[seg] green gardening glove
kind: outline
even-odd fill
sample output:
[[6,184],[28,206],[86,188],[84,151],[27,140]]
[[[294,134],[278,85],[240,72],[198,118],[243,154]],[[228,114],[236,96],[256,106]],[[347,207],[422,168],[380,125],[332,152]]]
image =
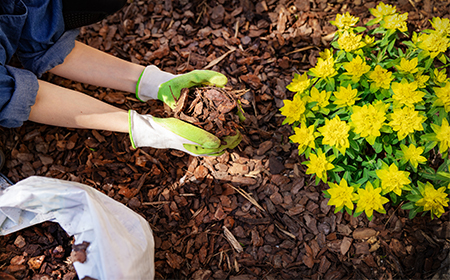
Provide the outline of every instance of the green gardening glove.
[[226,76],[217,72],[209,70],[195,70],[185,74],[176,75],[163,71],[152,65],[146,67],[139,79],[136,88],[136,95],[138,99],[144,102],[151,99],[159,99],[173,109],[176,107],[176,101],[174,98],[178,99],[183,88],[189,88],[195,86],[213,85],[219,87],[223,87],[227,82]]
[[239,132],[234,136],[225,137],[222,144],[220,139],[208,132],[193,125],[175,118],[157,118],[150,115],[141,115],[131,109],[129,112],[129,129],[130,137],[133,148],[142,147],[150,147],[163,149],[167,148],[176,149],[185,152],[194,156],[217,156],[223,154],[227,148],[231,149],[237,146],[243,138]]

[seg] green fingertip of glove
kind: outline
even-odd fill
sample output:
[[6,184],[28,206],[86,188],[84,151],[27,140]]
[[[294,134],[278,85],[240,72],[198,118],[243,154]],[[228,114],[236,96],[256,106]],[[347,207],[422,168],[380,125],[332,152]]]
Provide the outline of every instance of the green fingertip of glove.
[[175,118],[159,118],[153,117],[153,120],[158,124],[162,126],[172,132],[182,137],[199,145],[204,148],[209,149],[217,149],[220,145],[220,140],[214,135],[208,132],[193,125]]
[[219,156],[223,154],[224,153],[226,149],[232,149],[236,147],[241,141],[242,140],[242,136],[238,130],[236,130],[236,134],[237,135],[224,137],[223,140],[228,144],[221,145],[220,147],[211,149],[205,148],[203,148],[197,145],[189,144],[185,144],[183,145],[185,149],[192,153],[199,155],[215,156]]
[[172,108],[175,108],[176,104],[174,97],[178,98],[182,89],[185,88],[190,88],[196,86],[211,86],[224,87],[228,80],[226,76],[218,72],[210,70],[194,70],[190,72],[182,75],[181,75],[161,84],[158,93],[158,99],[162,101]]

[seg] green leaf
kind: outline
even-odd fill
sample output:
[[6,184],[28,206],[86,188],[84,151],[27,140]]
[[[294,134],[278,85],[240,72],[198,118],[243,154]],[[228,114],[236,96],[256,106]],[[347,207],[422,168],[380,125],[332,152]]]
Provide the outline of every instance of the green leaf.
[[346,212],[350,215],[352,215],[352,210],[346,207],[345,208]]
[[349,141],[350,147],[354,150],[358,152],[360,151],[360,145],[355,141],[351,139]]
[[386,125],[385,125],[383,126],[382,126],[380,130],[381,132],[390,134],[394,132],[393,131],[391,127]]
[[425,68],[423,69],[428,70],[430,68],[434,60],[434,59],[430,57],[426,62]]
[[368,178],[361,178],[357,181],[356,182],[356,183],[361,184],[361,185],[366,183],[368,180]]
[[334,91],[335,89],[335,82],[334,78],[328,78],[328,83],[326,85],[326,90],[329,91]]
[[446,64],[447,63],[445,55],[442,53],[441,54],[437,56],[438,60],[442,62],[444,64]]
[[371,26],[378,23],[378,19],[377,18],[373,18],[375,19],[369,20],[366,24],[366,26]]
[[377,142],[375,142],[373,146],[372,144],[372,146],[377,154],[381,153],[383,149],[383,145],[381,143]]
[[352,172],[356,172],[358,169],[357,167],[349,165],[345,165],[343,166],[344,170]]
[[362,26],[358,26],[354,28],[355,32],[360,33],[365,31],[366,30],[368,29]]
[[[316,186],[319,185],[321,179],[319,177],[315,176],[315,184]],[[327,181],[325,177],[325,183]]]
[[411,209],[409,213],[409,219],[412,220],[418,213],[417,209],[413,208],[415,209]]
[[358,213],[354,212],[353,217],[357,217],[361,215],[363,212],[363,211],[360,212],[356,212]]
[[[430,142],[426,142],[425,148],[424,149],[424,153],[426,153],[434,148],[437,144],[437,142],[436,141],[432,141]],[[423,139],[421,140],[425,141],[427,140]]]
[[396,40],[394,39],[389,43],[387,51],[392,55],[395,56],[396,54],[391,51],[393,50]]
[[412,209],[416,206],[415,205],[413,202],[407,202],[409,203],[404,203],[406,204],[402,205],[401,209],[408,210]]
[[386,145],[384,145],[384,150],[387,152],[385,153],[392,154],[392,146],[388,144]]
[[332,47],[336,49],[340,49],[340,47],[337,41],[333,41],[331,44]]
[[397,196],[394,192],[390,192],[389,195],[391,199],[391,201],[392,201],[394,205],[396,205],[398,201],[398,197]]
[[346,55],[346,57],[348,61],[352,61],[353,59],[353,55],[349,52],[347,52]]
[[[328,173],[330,177],[330,181],[333,182],[338,182],[340,179],[339,175],[337,174],[338,173],[333,171],[335,170],[331,170],[329,171],[328,172]],[[342,172],[344,170],[343,168]]]
[[442,181],[450,182],[450,173],[446,172],[437,172],[436,175],[436,179]]
[[365,78],[361,77],[361,81],[360,79],[361,84],[364,88],[368,88],[370,87],[368,82]]
[[318,103],[319,102],[315,101],[313,102],[307,103],[306,108],[307,109],[309,110],[316,106]]
[[438,167],[437,172],[448,172],[450,167],[449,161],[450,161],[448,158],[446,159],[445,159],[443,163]]
[[346,170],[341,166],[337,165],[332,169],[331,170],[331,171],[336,172],[341,172]]
[[356,156],[353,150],[351,149],[346,149],[346,155],[347,155],[352,159],[354,160],[356,157]]

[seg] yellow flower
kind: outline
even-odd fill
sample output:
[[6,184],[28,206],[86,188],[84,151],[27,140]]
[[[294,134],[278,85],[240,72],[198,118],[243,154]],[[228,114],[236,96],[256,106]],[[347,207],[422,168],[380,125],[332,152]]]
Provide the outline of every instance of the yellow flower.
[[402,32],[406,32],[407,30],[407,23],[406,21],[408,17],[408,13],[403,13],[405,14],[394,14],[386,16],[385,16],[384,20],[384,24],[382,24],[383,27],[390,30],[397,29]]
[[356,195],[354,192],[354,187],[348,185],[347,181],[343,178],[338,185],[332,182],[328,183],[330,189],[327,190],[328,194],[331,196],[329,201],[328,201],[327,205],[332,205],[336,207],[336,212],[341,210],[345,205],[349,209],[353,210],[354,206],[353,201],[356,200]]
[[373,103],[373,105],[376,109],[377,111],[381,111],[385,113],[388,109],[389,109],[390,105],[389,103],[386,103],[381,100],[375,100]]
[[322,78],[324,79],[335,76],[337,73],[336,69],[334,67],[334,58],[330,57],[327,59],[318,58],[318,61],[315,67],[310,70],[316,77]]
[[370,72],[369,76],[370,80],[374,83],[373,86],[376,89],[381,88],[385,89],[389,89],[391,81],[394,79],[391,72],[382,68],[380,65],[377,65],[374,70]]
[[386,193],[393,191],[396,195],[401,196],[402,190],[406,186],[412,182],[408,178],[410,172],[402,171],[398,170],[398,168],[394,163],[387,167],[383,167],[382,169],[376,170],[376,175],[380,178],[381,182],[381,187]]
[[431,211],[432,218],[434,214],[438,218],[445,212],[444,207],[448,207],[449,200],[448,196],[445,192],[446,187],[441,187],[437,191],[431,183],[427,182],[423,188],[419,188],[421,194],[423,198],[419,199],[415,204],[418,206],[422,206],[424,211]]
[[422,101],[425,93],[417,89],[418,85],[416,81],[409,83],[406,79],[402,79],[401,83],[396,82],[392,83],[392,89],[394,93],[392,97],[394,101],[394,106],[400,105],[404,105],[410,107],[414,107],[414,104]]
[[321,133],[323,137],[322,142],[323,145],[329,145],[335,147],[344,155],[347,148],[349,148],[349,141],[348,139],[350,127],[345,121],[340,120],[339,116],[335,116],[332,120],[326,119],[325,121],[325,125],[317,129]]
[[431,126],[436,135],[436,137],[439,143],[439,149],[441,153],[443,153],[447,152],[450,146],[450,128],[448,120],[445,118],[443,118],[441,127],[435,124],[431,124]]
[[371,45],[373,42],[374,44],[375,38],[368,35],[366,35],[364,39],[364,44],[367,45]]
[[323,59],[324,60],[326,60],[330,58],[333,58],[333,50],[331,49],[325,49],[324,51],[320,52],[319,53],[319,57]]
[[286,118],[283,123],[286,123],[291,124],[297,121],[303,121],[305,118],[304,114],[305,112],[305,103],[301,98],[300,94],[295,94],[292,101],[288,100],[283,100],[284,104],[284,106],[280,108],[280,111],[282,115],[286,117]]
[[383,204],[387,203],[389,200],[381,195],[381,188],[374,188],[370,181],[366,183],[365,189],[361,188],[358,189],[358,193],[356,197],[357,203],[356,213],[365,212],[367,217],[370,219],[373,215],[373,211],[376,211],[380,213],[385,213],[383,206]]
[[441,53],[443,53],[449,48],[450,44],[449,40],[446,36],[442,36],[442,34],[436,33],[432,33],[428,34],[422,33],[418,38],[417,46],[421,49],[422,49],[429,52],[431,57],[433,58],[437,56]]
[[438,17],[435,17],[430,21],[434,29],[440,34],[444,36],[446,36],[450,34],[450,21],[448,18],[444,18],[442,19]]
[[355,25],[359,20],[359,18],[353,16],[348,12],[344,13],[346,14],[337,14],[335,20],[336,21],[331,21],[331,24],[335,25],[339,30],[346,30]]
[[396,66],[397,69],[401,72],[414,74],[414,73],[418,72],[417,65],[418,67],[418,58],[416,57],[410,60],[407,60],[407,59],[403,57],[400,62],[400,65]]
[[363,137],[372,145],[374,144],[376,137],[381,135],[380,130],[384,123],[386,119],[385,115],[384,106],[377,108],[370,104],[367,104],[362,107],[356,106],[353,107],[353,113],[351,116],[351,125],[355,133]]
[[357,82],[359,81],[361,76],[370,71],[370,67],[360,56],[356,56],[352,61],[345,63],[344,64],[344,68],[349,76],[352,76],[352,82],[356,83]]
[[377,8],[373,8],[369,9],[370,13],[377,18],[379,22],[384,16],[391,15],[395,13],[396,13],[396,7],[391,5],[387,5],[382,2],[381,2],[375,7]]
[[446,69],[444,69],[441,71],[437,70],[439,69],[434,69],[434,74],[436,83],[444,83],[447,79]]
[[415,79],[417,83],[418,88],[425,88],[426,86],[427,81],[428,81],[430,77],[431,76],[425,75],[424,76],[422,72],[419,72],[419,73],[415,75]]
[[301,75],[294,73],[294,77],[291,83],[287,86],[285,87],[289,90],[293,92],[297,92],[301,94],[302,93],[309,87],[311,83],[310,78],[309,80],[306,72],[302,75]]
[[346,31],[344,31],[339,37],[337,41],[339,45],[340,49],[341,49],[347,52],[351,52],[360,48],[364,46],[364,44],[362,41],[362,35],[357,35],[352,32]]
[[316,102],[318,103],[311,109],[314,111],[316,111],[327,106],[329,103],[329,99],[331,95],[331,92],[328,92],[324,90],[320,92],[318,90],[316,87],[312,87],[310,91],[310,95],[307,99],[307,100],[309,103]]
[[410,162],[413,167],[416,168],[420,162],[421,164],[426,162],[427,160],[426,158],[422,156],[424,149],[423,147],[417,147],[411,143],[409,147],[404,146],[406,145],[401,144],[400,146],[403,153],[403,159]]
[[334,95],[336,99],[334,102],[338,107],[352,106],[355,102],[356,101],[360,99],[361,98],[357,98],[358,93],[357,89],[352,89],[350,83],[347,87],[347,88],[340,86],[337,91],[333,92]]
[[310,160],[308,164],[307,162],[308,169],[306,170],[306,174],[314,174],[324,182],[327,182],[327,171],[332,169],[335,167],[334,166],[322,151],[323,150],[319,149],[317,151],[317,155],[313,154],[310,155]]
[[401,140],[411,133],[415,131],[422,131],[423,129],[422,123],[426,120],[425,116],[419,114],[419,112],[414,110],[414,108],[408,107],[402,108],[397,108],[389,115],[391,120],[388,124],[395,132],[397,130],[398,140]]
[[315,141],[314,132],[314,125],[312,125],[308,127],[305,127],[307,126],[303,124],[299,127],[294,127],[294,135],[290,136],[289,139],[295,143],[299,144],[298,148],[299,152],[299,154],[303,153],[308,147],[315,148],[315,144],[314,139]]
[[443,106],[446,112],[450,112],[450,81],[448,81],[445,85],[444,87],[434,87],[434,90],[436,95],[438,99],[435,101],[433,105],[436,106]]

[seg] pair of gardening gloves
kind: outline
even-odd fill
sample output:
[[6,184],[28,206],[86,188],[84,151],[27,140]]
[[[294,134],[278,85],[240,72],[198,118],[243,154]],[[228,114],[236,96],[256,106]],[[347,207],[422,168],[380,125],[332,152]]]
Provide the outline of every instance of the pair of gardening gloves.
[[[227,148],[231,149],[237,146],[243,138],[239,132],[234,136],[230,136],[220,139],[208,132],[184,121],[174,118],[158,118],[151,115],[142,115],[133,110],[129,110],[129,134],[133,148],[142,147],[164,148],[180,150],[194,156],[218,156],[224,153]],[[195,70],[186,74],[176,75],[163,71],[152,65],[145,68],[138,81],[136,88],[136,95],[139,100],[145,102],[151,99],[159,99],[173,109],[176,107],[176,101],[179,97],[182,89],[197,86],[211,85],[222,87],[227,83],[227,78],[222,74],[214,71],[206,70]]]

